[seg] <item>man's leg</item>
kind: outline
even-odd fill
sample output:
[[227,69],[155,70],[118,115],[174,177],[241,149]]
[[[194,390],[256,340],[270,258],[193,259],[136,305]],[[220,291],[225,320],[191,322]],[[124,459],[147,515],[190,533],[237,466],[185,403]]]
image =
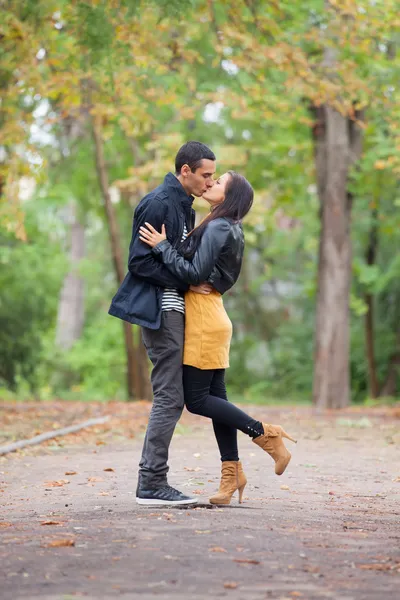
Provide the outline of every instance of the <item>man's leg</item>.
[[139,486],[144,489],[152,489],[161,487],[166,485],[168,468],[167,464],[169,447],[176,425],[181,415],[184,404],[182,376],[182,366],[184,335],[184,315],[176,311],[167,311],[162,313],[162,320],[160,330],[142,329],[143,340],[153,367],[151,378],[153,393],[153,404],[150,416],[139,467]]

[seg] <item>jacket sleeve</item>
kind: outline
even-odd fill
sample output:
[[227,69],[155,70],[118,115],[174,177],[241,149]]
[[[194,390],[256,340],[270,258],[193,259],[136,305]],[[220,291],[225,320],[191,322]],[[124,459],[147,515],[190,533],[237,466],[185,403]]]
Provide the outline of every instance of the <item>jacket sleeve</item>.
[[173,287],[183,291],[188,290],[188,285],[181,279],[177,277],[158,260],[157,260],[152,252],[152,248],[139,239],[139,229],[145,222],[149,222],[156,230],[161,231],[161,226],[165,222],[166,212],[166,206],[155,197],[144,207],[139,205],[135,211],[132,234],[132,238],[129,250],[128,269],[134,275],[156,286],[167,287]]
[[213,285],[220,280],[222,276],[220,271],[218,267],[216,266],[215,265],[212,271],[206,281],[206,282],[215,287],[217,286]]
[[198,285],[207,280],[213,270],[222,249],[228,237],[230,230],[230,223],[224,219],[213,221],[207,226],[202,237],[198,248],[194,256],[192,261],[187,260],[172,247],[168,240],[163,241],[153,248],[153,253],[158,256],[164,264],[175,276],[191,285]]

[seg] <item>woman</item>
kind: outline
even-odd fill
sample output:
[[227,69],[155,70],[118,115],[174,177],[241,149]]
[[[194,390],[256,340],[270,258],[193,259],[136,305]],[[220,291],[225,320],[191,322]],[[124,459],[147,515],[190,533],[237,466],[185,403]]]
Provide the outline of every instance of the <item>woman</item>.
[[233,493],[238,490],[240,503],[247,481],[238,455],[237,436],[238,429],[252,437],[254,442],[274,458],[276,474],[281,475],[289,463],[291,455],[282,442],[283,437],[295,441],[278,425],[265,424],[253,419],[241,410],[228,402],[224,380],[225,370],[229,365],[229,350],[232,332],[232,324],[223,306],[222,295],[234,285],[238,278],[243,258],[244,238],[241,222],[252,206],[253,200],[253,190],[246,178],[230,170],[219,178],[203,197],[211,206],[210,214],[190,234],[177,251],[167,240],[164,225],[160,234],[148,223],[140,229],[140,239],[153,248],[153,252],[175,276],[192,285],[198,285],[207,280],[215,289],[207,296],[190,291],[185,294],[185,338],[183,364],[183,378],[186,408],[191,412],[211,418],[222,460],[222,474],[219,492],[210,499],[211,504],[229,504]]

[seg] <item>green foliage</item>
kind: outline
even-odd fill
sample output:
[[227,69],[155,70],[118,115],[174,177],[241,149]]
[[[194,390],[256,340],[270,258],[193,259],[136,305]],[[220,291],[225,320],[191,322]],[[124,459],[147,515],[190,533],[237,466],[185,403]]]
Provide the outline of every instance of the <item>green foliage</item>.
[[47,395],[75,399],[83,399],[102,400],[106,398],[119,399],[125,399],[124,377],[126,365],[122,332],[122,324],[115,319],[107,318],[104,312],[98,312],[95,319],[86,327],[83,335],[70,351],[64,354],[60,353],[54,357],[52,345],[49,345],[49,356],[47,366],[47,371],[49,379]]
[[106,6],[104,2],[96,3],[80,1],[77,3],[76,22],[76,26],[80,28],[80,32],[79,41],[83,49],[89,49],[92,64],[110,50],[114,37],[114,29],[111,22],[108,18]]
[[52,243],[47,236],[42,234],[34,223],[30,223],[30,216],[27,221],[29,241],[24,243],[2,232],[0,238],[0,287],[1,291],[0,308],[0,381],[11,389],[16,390],[21,382],[25,381],[32,392],[38,392],[38,367],[43,359],[43,346],[44,338],[48,332],[53,330],[57,307],[58,293],[65,267],[65,261],[57,244]]

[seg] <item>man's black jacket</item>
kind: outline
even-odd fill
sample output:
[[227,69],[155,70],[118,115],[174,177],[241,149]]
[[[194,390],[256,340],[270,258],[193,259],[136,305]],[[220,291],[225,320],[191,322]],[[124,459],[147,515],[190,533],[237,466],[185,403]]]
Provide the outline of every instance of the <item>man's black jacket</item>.
[[145,222],[149,222],[159,232],[163,223],[166,227],[167,238],[173,247],[177,247],[181,242],[185,221],[188,232],[194,228],[195,213],[192,208],[193,198],[187,195],[179,180],[171,173],[167,173],[163,183],[143,198],[137,207],[134,214],[131,243],[129,248],[128,273],[113,299],[109,310],[109,314],[129,322],[153,329],[159,329],[161,322],[161,304],[164,287],[174,287],[184,292],[188,289],[188,285],[173,275],[154,255],[151,248],[139,240],[139,229]]

